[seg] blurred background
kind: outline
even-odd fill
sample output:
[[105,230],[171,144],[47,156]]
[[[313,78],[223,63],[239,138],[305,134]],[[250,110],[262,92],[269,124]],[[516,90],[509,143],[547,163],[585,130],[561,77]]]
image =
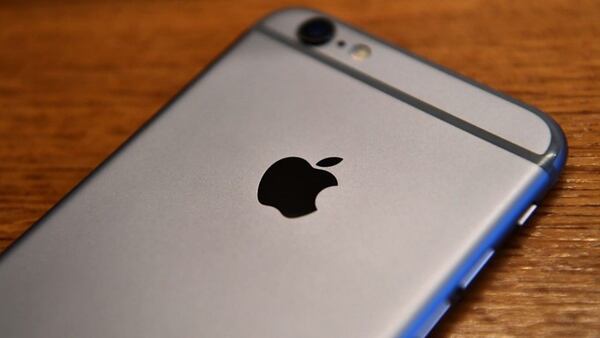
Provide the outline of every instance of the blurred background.
[[92,170],[243,31],[270,11],[293,4],[317,8],[429,59],[546,111],[564,128],[571,148],[565,174],[529,226],[512,239],[477,281],[473,289],[434,333],[441,336],[555,336],[600,337],[600,1],[499,1],[467,0],[445,1],[189,1],[5,1],[0,2],[0,252],[5,248]]

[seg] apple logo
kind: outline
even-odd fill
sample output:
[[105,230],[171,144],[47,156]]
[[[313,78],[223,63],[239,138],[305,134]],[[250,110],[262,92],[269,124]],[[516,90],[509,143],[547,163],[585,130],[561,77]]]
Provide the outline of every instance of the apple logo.
[[[304,159],[297,157],[287,157],[277,161],[269,167],[262,177],[258,189],[258,199],[261,204],[273,207],[280,211],[283,216],[290,218],[295,218],[309,214],[317,210],[315,203],[317,195],[324,189],[329,187],[338,185],[336,177],[328,171],[314,168]],[[336,157],[331,157],[320,160],[316,165],[320,167],[330,167],[335,165],[342,161],[342,158]]]

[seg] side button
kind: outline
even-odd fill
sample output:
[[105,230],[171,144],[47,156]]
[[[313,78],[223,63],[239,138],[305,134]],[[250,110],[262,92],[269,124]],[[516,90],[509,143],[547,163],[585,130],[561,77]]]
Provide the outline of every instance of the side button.
[[459,285],[465,290],[475,277],[485,265],[493,255],[496,252],[490,248],[473,266],[469,272],[462,280]]
[[447,311],[451,305],[447,302],[443,302],[432,312],[430,316],[417,333],[415,337],[426,337],[441,319]]
[[538,207],[536,204],[532,204],[521,216],[518,220],[517,223],[519,226],[523,226]]

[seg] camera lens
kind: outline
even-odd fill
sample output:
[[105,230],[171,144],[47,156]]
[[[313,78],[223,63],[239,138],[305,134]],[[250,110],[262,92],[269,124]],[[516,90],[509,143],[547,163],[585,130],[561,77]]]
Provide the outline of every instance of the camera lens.
[[328,42],[333,38],[335,31],[335,27],[333,23],[328,19],[320,17],[316,17],[308,20],[303,23],[299,28],[297,32],[298,37],[303,43],[313,45],[322,45]]

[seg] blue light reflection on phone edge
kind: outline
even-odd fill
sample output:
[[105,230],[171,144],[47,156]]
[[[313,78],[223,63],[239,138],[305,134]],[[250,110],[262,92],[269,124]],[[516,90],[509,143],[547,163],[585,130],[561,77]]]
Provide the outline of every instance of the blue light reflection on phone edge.
[[[418,337],[428,333],[423,330],[436,325],[431,325],[431,319],[438,314],[437,310],[447,301],[455,291],[461,281],[471,269],[473,265],[477,263],[481,256],[491,248],[509,232],[523,212],[541,195],[548,189],[551,183],[550,176],[543,170],[542,174],[537,178],[526,192],[522,194],[520,198],[511,210],[504,214],[497,224],[478,245],[457,269],[454,273],[419,312],[409,325],[400,332],[396,337]],[[565,151],[556,160],[560,167],[564,166]]]

